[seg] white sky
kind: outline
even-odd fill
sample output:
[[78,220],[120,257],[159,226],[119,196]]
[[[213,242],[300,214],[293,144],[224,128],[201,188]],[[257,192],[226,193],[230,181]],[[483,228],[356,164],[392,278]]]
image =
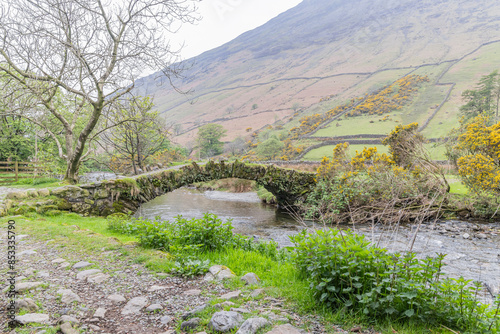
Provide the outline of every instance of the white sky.
[[180,45],[185,44],[181,54],[184,59],[190,58],[228,42],[241,34],[260,26],[281,13],[299,4],[302,0],[202,0],[198,5],[198,13],[202,16],[202,20],[195,25],[184,24],[177,33],[169,37],[172,47],[176,50]]

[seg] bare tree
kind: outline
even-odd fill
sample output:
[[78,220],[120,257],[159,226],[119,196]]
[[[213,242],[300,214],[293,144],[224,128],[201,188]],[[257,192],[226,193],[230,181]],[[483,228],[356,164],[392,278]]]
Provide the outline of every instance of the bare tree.
[[[112,105],[132,92],[136,80],[142,73],[161,71],[168,80],[179,75],[181,69],[170,65],[178,60],[178,50],[173,50],[166,40],[165,32],[175,33],[179,23],[196,21],[194,0],[3,0],[0,5],[0,71],[8,75],[30,97],[31,105],[11,110],[34,122],[49,132],[58,145],[60,158],[67,159],[65,181],[76,184],[80,163],[89,153],[88,144],[107,128],[115,125],[111,120]],[[44,119],[55,120],[62,129],[62,136],[57,136],[51,129],[51,123],[45,123]],[[43,118],[34,108],[46,114]]]
[[[112,159],[115,158],[119,166],[123,165],[127,167],[132,166],[134,174],[138,174],[138,169],[144,169],[144,161],[157,152],[168,142],[168,130],[166,124],[161,123],[157,112],[152,111],[153,103],[152,99],[147,98],[137,98],[130,100],[127,104],[120,107],[115,114],[117,120],[120,124],[102,133],[102,137],[100,143],[111,149],[109,155]],[[122,122],[121,121],[130,119],[134,120]]]

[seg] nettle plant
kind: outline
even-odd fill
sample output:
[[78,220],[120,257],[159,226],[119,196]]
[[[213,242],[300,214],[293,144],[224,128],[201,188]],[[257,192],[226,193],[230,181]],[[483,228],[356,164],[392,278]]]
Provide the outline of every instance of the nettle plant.
[[388,253],[385,249],[372,246],[363,235],[357,235],[350,231],[328,229],[310,233],[304,231],[290,238],[295,245],[294,261],[301,275],[310,282],[310,288],[319,302],[331,308],[341,308],[375,318],[391,318],[395,319],[408,318],[429,323],[444,324],[455,328],[483,332],[500,329],[500,325],[495,310],[477,301],[476,296],[482,284],[463,279],[444,278],[441,271],[445,255],[441,254],[434,258],[417,259],[414,253]]
[[157,216],[155,220],[141,219],[131,219],[123,215],[113,215],[108,218],[108,229],[123,234],[136,236],[139,240],[139,244],[145,248],[160,249],[168,252],[175,257],[195,256],[198,254],[217,251],[222,251],[229,248],[235,248],[250,251],[254,251],[276,260],[284,260],[287,255],[285,250],[278,250],[277,243],[273,241],[263,241],[255,242],[249,238],[232,232],[233,228],[231,219],[223,221],[213,214],[207,213],[200,219],[195,218],[186,219],[178,215],[173,222],[163,221]]

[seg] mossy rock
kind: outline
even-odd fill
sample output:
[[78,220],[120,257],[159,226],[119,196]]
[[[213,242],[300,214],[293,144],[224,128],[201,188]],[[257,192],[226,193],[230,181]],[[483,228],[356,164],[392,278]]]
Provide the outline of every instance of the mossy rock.
[[94,199],[101,199],[108,198],[110,195],[109,191],[106,189],[97,189],[95,193],[94,194]]
[[39,189],[38,192],[39,196],[43,197],[47,197],[50,196],[50,190],[48,189]]
[[43,206],[40,206],[37,210],[37,212],[43,214],[49,211],[54,210],[58,210],[58,206],[56,205],[47,205]]
[[28,196],[34,198],[39,196],[39,192],[35,190],[28,190],[27,192]]
[[89,204],[81,202],[76,202],[78,203],[72,203],[72,211],[83,214],[88,214],[91,210],[92,206]]
[[93,205],[95,202],[92,200],[86,198],[85,200],[84,198],[84,203],[91,205]]
[[108,219],[120,219],[127,220],[131,217],[130,216],[124,213],[120,212],[116,213],[113,213],[107,216]]
[[115,211],[115,212],[120,213],[127,213],[128,210],[125,207],[121,201],[117,201],[113,203],[112,206]]
[[18,215],[23,215],[30,212],[36,212],[36,209],[37,208],[26,205],[22,205],[20,206],[14,207],[9,210],[8,211],[9,214]]
[[72,204],[67,200],[63,198],[56,200],[55,205],[56,205],[58,210],[68,211],[72,209]]
[[51,194],[61,198],[64,198],[70,200],[77,200],[88,197],[90,193],[89,192],[89,191],[76,186],[75,186],[70,185],[66,186],[54,189],[51,192]]
[[58,210],[50,210],[46,212],[45,211],[45,215],[50,217],[57,216],[62,214],[62,211]]
[[25,199],[29,197],[27,191],[15,191],[7,194],[5,198],[7,199],[11,199],[16,200]]

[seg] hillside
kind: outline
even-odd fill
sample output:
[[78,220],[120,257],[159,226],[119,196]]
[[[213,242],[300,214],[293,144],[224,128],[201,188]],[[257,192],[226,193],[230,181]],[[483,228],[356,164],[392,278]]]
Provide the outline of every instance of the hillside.
[[[174,81],[181,90],[191,90],[191,94],[181,95],[166,85],[158,86],[153,75],[143,80],[141,90],[155,95],[156,106],[168,122],[182,125],[176,140],[183,145],[193,140],[198,126],[211,122],[222,124],[229,131],[225,141],[250,134],[248,128],[256,130],[277,122],[286,123],[285,128],[293,126],[288,120],[299,109],[301,115],[325,112],[331,108],[391,83],[408,74],[426,75],[430,81],[420,89],[412,104],[393,117],[395,123],[417,121],[421,124],[433,117],[423,131],[429,137],[443,136],[456,122],[456,110],[461,101],[461,92],[471,86],[480,76],[500,67],[499,56],[500,44],[494,43],[500,39],[500,4],[492,0],[480,0],[472,2],[447,0],[429,1],[402,0],[398,1],[368,0],[304,0],[303,2],[260,27],[246,33],[226,44],[187,61],[190,68],[184,73],[185,79]],[[322,131],[321,136],[333,137],[363,130],[356,129],[357,120],[350,124],[346,121],[339,135],[337,127]],[[384,125],[389,128],[394,125],[384,121]],[[384,127],[376,132],[386,132]]]

